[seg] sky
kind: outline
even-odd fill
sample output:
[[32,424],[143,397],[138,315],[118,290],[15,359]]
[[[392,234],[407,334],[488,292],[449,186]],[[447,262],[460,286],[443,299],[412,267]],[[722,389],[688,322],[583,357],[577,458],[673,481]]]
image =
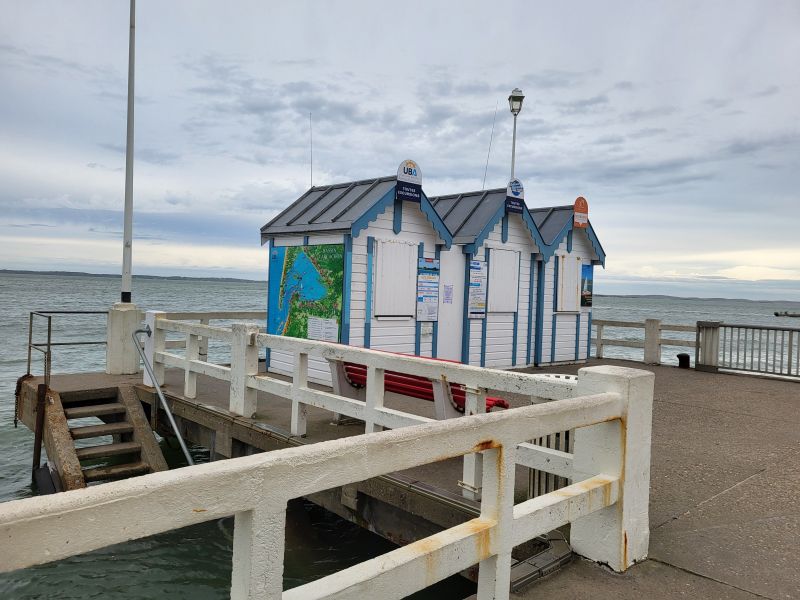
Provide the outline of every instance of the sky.
[[[309,113],[313,124],[313,184],[318,185],[394,174],[401,161],[410,157],[420,164],[428,196],[482,189],[488,153],[487,188],[504,187],[509,179],[512,123],[506,97],[517,86],[526,96],[518,122],[516,176],[524,182],[529,207],[571,204],[579,194],[588,199],[592,224],[607,253],[606,269],[595,274],[596,293],[731,297],[796,300],[800,298],[800,5],[797,1],[615,2],[301,2],[141,0],[137,4],[133,272],[140,274],[266,278],[267,256],[259,241],[259,228],[311,185]],[[124,182],[129,4],[125,0],[0,1],[0,268],[119,272]]]

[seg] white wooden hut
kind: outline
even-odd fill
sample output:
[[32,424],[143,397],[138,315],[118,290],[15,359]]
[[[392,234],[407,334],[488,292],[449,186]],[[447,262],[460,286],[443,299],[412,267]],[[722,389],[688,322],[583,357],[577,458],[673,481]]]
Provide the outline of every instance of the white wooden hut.
[[[382,178],[312,188],[261,229],[262,242],[270,245],[268,333],[333,341],[387,351],[460,361],[481,366],[500,368],[586,360],[589,349],[587,342],[592,306],[581,306],[580,282],[583,265],[603,264],[605,257],[590,225],[584,230],[573,229],[573,207],[529,210],[523,204],[506,203],[507,189],[501,189],[428,198],[420,188],[417,201],[397,196],[397,177]],[[293,357],[274,350],[266,357],[270,371],[291,374]],[[314,381],[331,381],[327,364],[312,361],[309,374]]]

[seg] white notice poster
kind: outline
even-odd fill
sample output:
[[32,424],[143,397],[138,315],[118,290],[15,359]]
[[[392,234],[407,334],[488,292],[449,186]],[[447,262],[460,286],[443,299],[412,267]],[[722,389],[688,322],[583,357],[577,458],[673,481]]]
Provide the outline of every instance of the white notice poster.
[[487,284],[487,270],[485,261],[477,260],[472,260],[470,263],[470,275],[468,301],[469,318],[478,319],[485,318],[486,310]]
[[418,263],[417,294],[416,317],[417,321],[426,322],[438,321],[439,291],[439,259],[433,259],[419,258]]
[[339,329],[337,319],[330,319],[308,316],[308,330],[307,335],[308,339],[331,342],[338,342],[338,337]]

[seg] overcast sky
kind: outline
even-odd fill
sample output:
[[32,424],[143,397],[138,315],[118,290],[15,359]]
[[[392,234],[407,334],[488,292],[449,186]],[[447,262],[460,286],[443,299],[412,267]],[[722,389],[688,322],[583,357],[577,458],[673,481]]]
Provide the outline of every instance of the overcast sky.
[[[589,200],[591,220],[608,254],[607,269],[596,274],[596,292],[799,299],[800,288],[800,2],[421,2],[222,2],[138,0],[137,11],[134,273],[266,277],[266,254],[259,244],[259,227],[309,187],[309,112],[313,113],[315,185],[393,174],[401,160],[413,157],[422,167],[427,195],[481,189],[495,106],[499,106],[486,186],[502,187],[510,175],[511,120],[506,97],[516,85],[527,95],[518,123],[517,171],[530,207],[569,204],[580,194]],[[128,11],[127,0],[52,2],[0,0],[0,268],[81,270],[112,273],[120,270],[124,172]]]

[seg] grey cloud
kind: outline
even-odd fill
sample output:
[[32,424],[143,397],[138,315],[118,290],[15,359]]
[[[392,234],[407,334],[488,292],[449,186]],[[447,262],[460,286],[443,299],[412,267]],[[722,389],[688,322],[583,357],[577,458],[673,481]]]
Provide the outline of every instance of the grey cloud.
[[53,224],[35,223],[29,223],[25,224],[9,224],[10,227],[17,228],[56,228],[57,226]]
[[619,90],[629,91],[634,89],[634,84],[630,81],[619,81],[613,85],[612,89]]
[[623,118],[626,120],[642,120],[657,117],[662,117],[672,115],[678,112],[677,107],[671,106],[663,106],[659,107],[656,107],[644,109],[638,109],[624,113]]
[[522,77],[520,81],[522,85],[536,89],[545,90],[567,88],[582,84],[586,79],[588,74],[583,72],[549,69],[527,74]]
[[768,97],[776,94],[780,92],[780,87],[776,85],[771,85],[752,95],[754,97]]
[[715,98],[710,98],[706,100],[705,99],[704,104],[714,109],[718,109],[726,107],[730,104],[730,100]]
[[629,138],[635,139],[639,139],[656,136],[661,134],[667,132],[667,129],[661,128],[644,128],[627,134]]
[[559,103],[560,111],[564,114],[580,114],[606,107],[610,101],[606,94],[600,94],[591,97],[565,102]]
[[[135,159],[148,163],[158,165],[165,165],[174,164],[180,158],[180,154],[148,147],[140,148],[135,147],[134,151]],[[100,147],[113,152],[124,155],[126,150],[124,146],[120,144],[108,143],[99,143]],[[105,168],[97,163],[90,163],[86,164],[91,168]]]
[[594,143],[600,145],[614,145],[623,143],[626,139],[624,137],[615,135],[606,135],[600,137],[596,139]]

